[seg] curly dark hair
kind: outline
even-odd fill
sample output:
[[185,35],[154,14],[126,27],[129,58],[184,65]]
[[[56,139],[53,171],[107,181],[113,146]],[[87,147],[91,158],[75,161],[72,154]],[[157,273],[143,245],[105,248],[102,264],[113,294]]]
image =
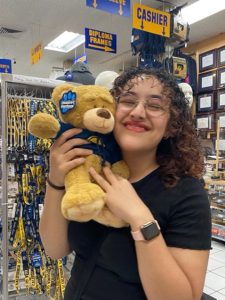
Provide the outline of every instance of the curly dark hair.
[[111,93],[116,100],[125,87],[129,90],[135,84],[131,80],[135,78],[152,77],[157,79],[161,84],[163,89],[163,93],[170,101],[170,117],[167,129],[170,136],[166,139],[162,139],[157,150],[157,162],[160,166],[160,176],[166,187],[174,187],[182,176],[192,176],[198,178],[202,177],[204,169],[204,162],[202,149],[195,130],[191,111],[185,98],[184,94],[180,89],[173,76],[161,69],[146,69],[137,67],[139,68],[132,68],[123,72],[120,76],[115,79]]

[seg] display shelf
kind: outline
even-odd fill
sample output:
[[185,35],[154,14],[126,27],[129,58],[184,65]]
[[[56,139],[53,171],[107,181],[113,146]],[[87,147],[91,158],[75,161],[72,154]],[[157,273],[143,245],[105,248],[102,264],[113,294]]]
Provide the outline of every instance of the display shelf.
[[[209,197],[212,219],[212,236],[213,238],[221,241],[225,241],[225,180],[219,179],[212,179],[206,178],[205,181],[205,188],[207,189]],[[217,159],[216,162],[217,171],[216,174],[218,177],[222,175],[220,173],[218,170],[218,162],[219,160]],[[217,157],[218,159],[219,152],[217,151]],[[217,137],[218,139],[218,134]]]
[[211,185],[218,185],[225,186],[225,180],[218,180],[210,179],[206,179],[205,182],[206,184]]
[[[38,285],[43,293],[42,284],[36,280],[35,288],[32,285],[32,292],[28,295],[22,295],[27,292],[23,287],[24,279],[19,273],[18,279],[21,279],[21,294],[17,294],[13,286],[15,280],[14,275],[15,271],[13,267],[10,270],[13,276],[10,276],[9,267],[10,263],[9,254],[14,251],[18,252],[16,258],[18,259],[17,263],[21,266],[24,261],[19,261],[19,258],[22,259],[22,254],[26,250],[29,255],[30,259],[29,267],[32,267],[32,271],[36,272],[37,268],[43,267],[44,262],[46,268],[46,262],[44,258],[40,264],[40,256],[38,257],[43,248],[38,248],[35,253],[29,245],[20,245],[21,253],[16,247],[22,239],[18,239],[18,241],[13,248],[9,245],[10,227],[13,217],[12,211],[13,205],[9,194],[19,195],[25,197],[23,193],[14,192],[14,186],[12,185],[12,178],[10,172],[10,163],[8,150],[18,149],[11,147],[9,136],[9,123],[10,117],[9,113],[14,112],[14,109],[10,110],[10,104],[15,100],[14,104],[20,104],[20,112],[24,118],[17,119],[17,123],[13,123],[14,129],[19,123],[29,119],[24,117],[24,107],[21,103],[23,98],[24,103],[39,101],[44,101],[48,100],[54,87],[61,83],[59,81],[48,79],[17,75],[3,74],[1,78],[1,93],[2,101],[0,102],[1,120],[0,140],[5,141],[1,143],[1,174],[4,174],[1,179],[0,218],[2,221],[2,240],[0,244],[0,251],[2,255],[1,261],[0,299],[4,300],[13,299],[49,299],[44,295],[37,295],[37,291],[40,291],[36,287]],[[26,133],[27,127],[21,127],[19,139],[15,138],[14,142],[19,140],[24,146],[28,139]],[[23,168],[25,164],[32,163],[25,157],[26,153],[19,153],[24,158],[20,161],[18,156],[17,164],[24,162]],[[25,210],[22,212],[22,208],[31,203],[26,203],[27,198],[23,198],[23,206],[20,206],[20,219],[25,215]],[[62,268],[58,261],[54,261],[54,277],[56,274],[56,269]],[[37,223],[39,219],[36,214],[32,221]],[[30,233],[31,227],[26,227],[26,234]],[[21,149],[26,152],[28,148],[24,147]],[[33,204],[34,211],[38,211]],[[34,227],[32,227],[32,231],[35,232]],[[28,117],[28,108],[26,111]],[[36,201],[32,198],[33,203]],[[23,272],[22,268],[18,268]],[[28,242],[31,243],[31,238]],[[36,240],[36,245],[39,240]],[[35,238],[33,234],[32,239]],[[13,132],[19,132],[14,130]],[[21,198],[17,197],[17,200]],[[55,280],[52,284],[55,284]],[[50,264],[50,259],[48,264]],[[31,276],[36,276],[37,274]]]
[[[205,164],[215,164],[218,162],[216,160],[206,160]],[[225,163],[225,159],[219,159],[218,161],[219,163],[222,162],[220,163]]]
[[224,241],[225,241],[225,226],[223,225],[218,224],[213,222],[212,225],[212,237],[219,240]]
[[225,180],[220,180],[208,179],[204,179],[205,181],[205,189],[207,190],[210,188],[208,187],[212,185],[215,186],[221,186],[225,188]]
[[225,222],[216,220],[217,219],[212,218],[212,223],[219,225],[225,226]]

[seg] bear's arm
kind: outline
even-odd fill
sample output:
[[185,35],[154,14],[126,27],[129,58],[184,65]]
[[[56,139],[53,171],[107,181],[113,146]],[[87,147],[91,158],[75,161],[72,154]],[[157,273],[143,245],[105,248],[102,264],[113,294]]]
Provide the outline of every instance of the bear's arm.
[[33,116],[30,120],[28,124],[28,131],[33,135],[40,138],[51,138],[55,137],[57,133],[60,129],[60,124],[58,120],[56,118],[49,114],[45,113],[37,113],[37,114]]

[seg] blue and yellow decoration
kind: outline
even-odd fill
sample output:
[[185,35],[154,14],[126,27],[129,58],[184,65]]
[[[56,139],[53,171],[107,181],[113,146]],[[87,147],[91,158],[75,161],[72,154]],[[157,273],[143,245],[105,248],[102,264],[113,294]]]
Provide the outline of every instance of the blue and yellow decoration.
[[121,16],[129,17],[130,15],[130,0],[86,0],[86,5],[93,8],[102,10],[108,12],[112,14],[117,14]]
[[10,59],[0,59],[0,73],[12,73],[12,63]]
[[117,51],[117,43],[116,34],[109,33],[93,29],[87,28],[85,28],[85,47],[90,49],[107,52],[112,53],[116,53]]
[[76,64],[78,62],[82,62],[86,64],[87,64],[87,55],[88,54],[84,53],[83,54],[79,56],[74,58],[73,63],[74,64]]

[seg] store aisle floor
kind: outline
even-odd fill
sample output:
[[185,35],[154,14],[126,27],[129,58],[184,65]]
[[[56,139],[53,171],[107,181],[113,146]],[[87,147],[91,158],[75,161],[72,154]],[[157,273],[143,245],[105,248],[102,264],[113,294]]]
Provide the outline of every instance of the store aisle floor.
[[207,274],[206,276],[204,292],[209,295],[210,295],[218,300],[225,300],[225,243],[218,241],[213,241],[212,244],[212,248],[214,248],[210,251],[210,255]]

